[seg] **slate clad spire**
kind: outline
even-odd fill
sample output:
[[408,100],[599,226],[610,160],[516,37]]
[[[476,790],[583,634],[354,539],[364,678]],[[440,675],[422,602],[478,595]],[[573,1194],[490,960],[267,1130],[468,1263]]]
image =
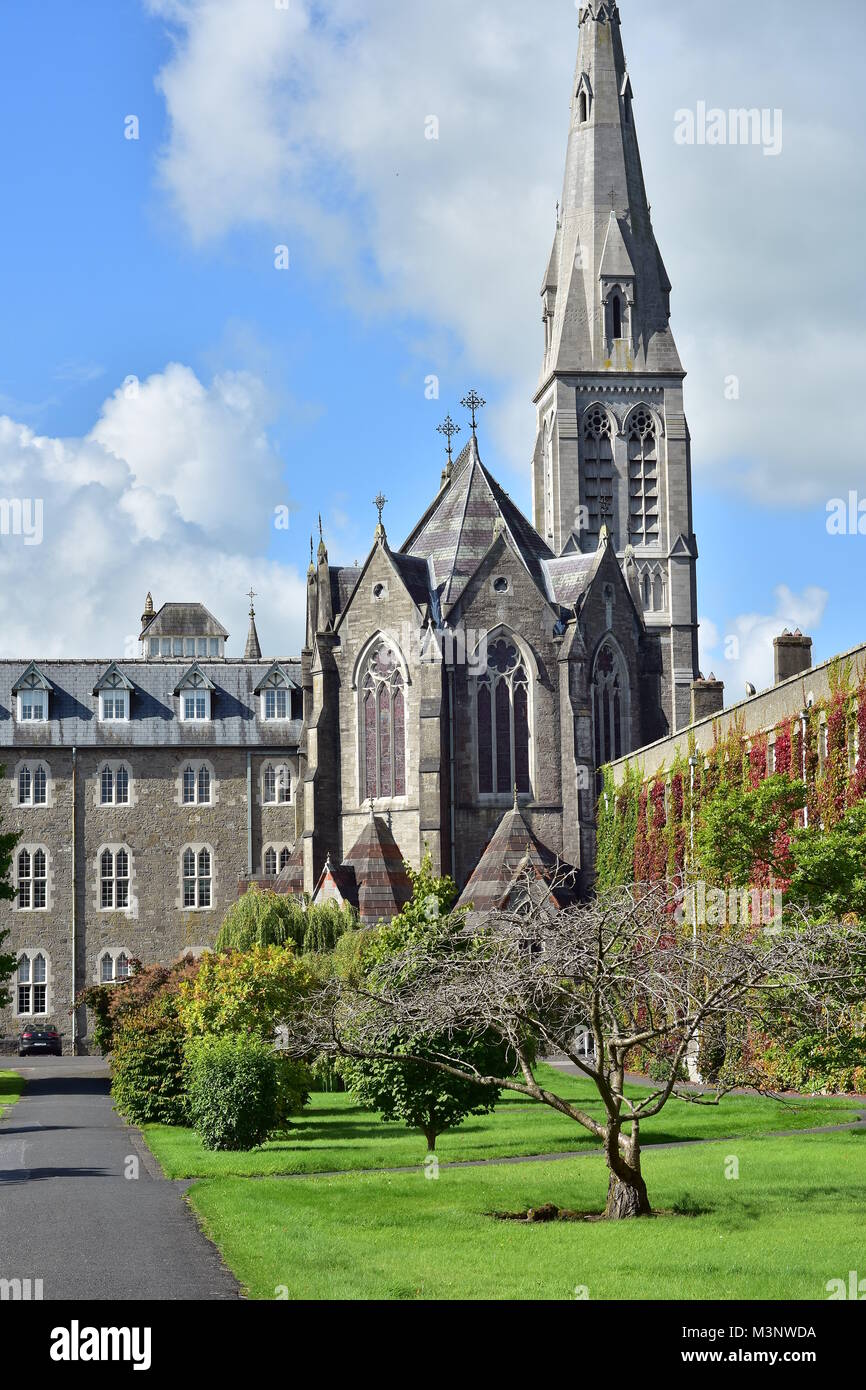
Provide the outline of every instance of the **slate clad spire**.
[[256,627],[253,600],[256,595],[251,588],[249,595],[250,599],[249,626],[244,655],[245,660],[260,660],[262,654]]

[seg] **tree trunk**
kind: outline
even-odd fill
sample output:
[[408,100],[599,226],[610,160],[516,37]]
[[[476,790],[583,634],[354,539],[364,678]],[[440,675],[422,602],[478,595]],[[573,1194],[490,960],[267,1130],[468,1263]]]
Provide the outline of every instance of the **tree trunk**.
[[605,1215],[607,1219],[616,1220],[651,1215],[652,1211],[649,1200],[645,1183],[639,1171],[623,1168],[628,1177],[621,1177],[611,1171]]
[[438,1131],[434,1129],[424,1129],[424,1133],[427,1144],[427,1149],[428,1153],[433,1153],[435,1150],[436,1142]]

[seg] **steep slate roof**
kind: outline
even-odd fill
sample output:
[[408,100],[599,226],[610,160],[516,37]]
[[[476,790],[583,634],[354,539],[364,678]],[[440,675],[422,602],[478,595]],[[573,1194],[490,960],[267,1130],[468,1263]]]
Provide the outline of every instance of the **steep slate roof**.
[[357,886],[357,904],[362,922],[369,923],[392,919],[412,897],[412,887],[401,852],[387,824],[381,817],[371,816],[358,840],[344,860],[342,868],[351,870]]
[[401,549],[403,553],[429,561],[434,585],[443,607],[450,609],[457,601],[491,546],[497,521],[503,524],[530,574],[543,591],[547,593],[542,562],[551,558],[553,553],[482,463],[474,436],[458,458],[451,477]]
[[333,614],[335,619],[344,609],[362,573],[362,567],[354,566],[330,566],[329,573]]
[[[516,804],[503,817],[457,902],[456,907],[472,907],[474,912],[488,912],[506,905],[527,871],[535,878],[548,884],[555,875],[570,872],[569,866],[563,863],[537,839],[527,825]],[[576,895],[567,884],[559,884],[551,893],[551,899],[560,907],[573,900]]]
[[228,632],[201,603],[179,603],[169,602],[162,606],[144,630],[149,638],[159,636],[172,637],[176,636],[215,637],[229,638]]
[[564,607],[573,608],[589,586],[597,561],[597,552],[586,554],[578,552],[571,553],[544,562],[543,568],[548,581],[549,590],[557,603]]
[[[189,667],[188,661],[131,659],[118,662],[116,667],[131,680],[130,720],[122,723],[101,722],[98,717],[98,697],[92,692],[111,662],[108,658],[97,660],[65,659],[40,662],[38,668],[50,682],[49,719],[46,724],[16,721],[13,689],[24,663],[12,660],[0,660],[0,747],[28,747],[243,746],[290,749],[298,748],[302,724],[300,720],[258,724],[259,703],[254,690],[274,664],[270,658],[258,664],[238,661],[200,661],[199,666],[215,687],[212,696],[212,718],[204,723],[182,722],[174,690]],[[281,666],[300,687],[301,671],[298,660],[282,659]]]
[[[358,907],[358,892],[353,869],[344,864],[335,866],[329,854],[312,895],[313,903],[335,898],[340,903],[348,903],[354,907]],[[327,887],[330,892],[324,892]]]

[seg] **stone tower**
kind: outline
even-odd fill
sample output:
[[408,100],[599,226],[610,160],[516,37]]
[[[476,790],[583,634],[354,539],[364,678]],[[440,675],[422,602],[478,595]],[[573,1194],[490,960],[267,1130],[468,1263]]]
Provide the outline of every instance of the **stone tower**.
[[538,432],[532,465],[534,527],[556,553],[596,550],[602,525],[608,523],[617,553],[637,584],[647,628],[658,645],[658,702],[662,713],[658,736],[689,723],[691,683],[697,675],[696,543],[692,517],[690,439],[683,406],[683,370],[670,327],[670,284],[652,228],[634,121],[632,85],[627,71],[616,0],[593,0],[580,9],[578,61],[574,80],[563,196],[551,255],[543,285],[544,356],[537,394]]

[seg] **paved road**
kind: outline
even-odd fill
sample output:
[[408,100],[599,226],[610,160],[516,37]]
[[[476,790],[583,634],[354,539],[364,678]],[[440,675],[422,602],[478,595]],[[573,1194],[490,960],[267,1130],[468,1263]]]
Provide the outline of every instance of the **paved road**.
[[[0,1059],[0,1067],[20,1071],[28,1081],[25,1092],[0,1123],[0,1278],[42,1278],[45,1300],[205,1300],[238,1298],[240,1290],[213,1246],[202,1235],[177,1186],[165,1180],[134,1129],[125,1125],[111,1107],[106,1064],[96,1058]],[[136,1179],[123,1175],[137,1168]]]

